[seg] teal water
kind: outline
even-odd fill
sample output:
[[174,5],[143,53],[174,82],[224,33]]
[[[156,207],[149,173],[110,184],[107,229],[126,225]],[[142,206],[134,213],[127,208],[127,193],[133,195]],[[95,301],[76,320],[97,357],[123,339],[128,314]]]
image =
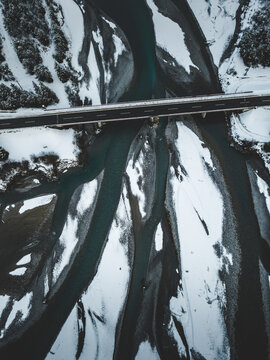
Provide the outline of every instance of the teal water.
[[[1,351],[1,359],[17,359],[40,360],[45,358],[66,319],[82,293],[88,286],[95,274],[118,203],[121,192],[122,178],[130,146],[143,122],[129,123],[108,125],[88,151],[88,158],[84,169],[74,169],[63,176],[58,184],[45,184],[41,187],[44,192],[57,191],[58,199],[51,231],[55,233],[50,239],[52,248],[63,227],[69,202],[74,190],[81,184],[92,180],[104,169],[104,176],[90,228],[83,246],[61,288],[49,302],[43,315],[19,340],[13,342]],[[257,225],[252,210],[252,201],[249,195],[249,185],[247,181],[244,157],[229,147],[224,119],[222,115],[218,118],[210,117],[202,124],[201,128],[207,140],[219,155],[228,184],[234,197],[234,208],[238,221],[239,241],[243,251],[244,259],[242,263],[244,274],[240,279],[241,293],[239,297],[240,309],[235,322],[238,332],[239,354],[248,356],[243,342],[246,337],[250,343],[257,339],[249,321],[250,317],[261,337],[255,343],[256,349],[265,348],[264,327],[262,315],[258,271]],[[96,0],[96,5],[109,15],[122,29],[127,36],[133,52],[135,64],[135,75],[131,89],[120,100],[137,100],[164,96],[164,90],[160,81],[155,54],[155,40],[151,16],[143,0]],[[143,281],[146,277],[149,256],[153,238],[153,232],[164,214],[164,201],[169,153],[164,134],[166,123],[165,118],[161,123],[156,135],[156,176],[155,199],[151,219],[142,227],[135,244],[135,260],[133,268],[129,294],[123,316],[123,322],[114,356],[114,358],[126,360],[134,358],[133,337],[137,322],[143,291]],[[248,277],[252,280],[252,287],[245,284]],[[250,307],[257,309],[250,314]],[[7,201],[13,199],[11,194]],[[245,208],[241,216],[243,206]]]
[[[2,352],[3,358],[23,358],[36,360],[43,359],[48,352],[67,317],[82,293],[88,286],[95,273],[120,198],[123,172],[125,168],[128,152],[132,141],[136,135],[143,122],[138,121],[131,124],[123,122],[107,126],[103,133],[90,148],[86,165],[83,169],[76,169],[63,176],[56,188],[58,199],[54,215],[52,230],[55,234],[51,240],[52,248],[55,240],[60,234],[65,221],[68,205],[73,192],[80,184],[93,179],[104,169],[104,175],[98,199],[88,234],[80,252],[76,258],[71,270],[60,289],[49,302],[43,315],[16,343],[6,347]],[[129,100],[148,99],[154,97],[160,97],[164,94],[157,86],[157,81],[154,33],[150,15],[146,8],[144,1],[118,1],[112,2],[101,1],[98,5],[118,23],[125,33],[133,50],[135,65],[135,77],[131,89],[123,96],[122,100]],[[132,311],[134,315],[133,305],[137,305],[137,310],[131,321],[134,325],[139,308],[138,300],[140,296],[141,282],[145,275],[149,247],[144,253],[145,257],[137,256],[140,266],[136,266],[135,276],[132,287],[133,291],[129,297],[132,309],[128,306],[127,312],[128,322]],[[156,210],[160,219],[163,206],[163,197],[165,186],[165,177],[167,166],[167,159],[166,154],[163,175],[158,183],[156,206]],[[150,245],[152,234],[157,224],[156,221],[149,225],[140,241],[145,237]],[[43,186],[43,192],[48,192],[51,184],[47,184]],[[163,136],[164,124],[160,129],[160,135]],[[160,156],[158,163],[163,162],[164,156]],[[163,140],[162,148],[166,151]]]

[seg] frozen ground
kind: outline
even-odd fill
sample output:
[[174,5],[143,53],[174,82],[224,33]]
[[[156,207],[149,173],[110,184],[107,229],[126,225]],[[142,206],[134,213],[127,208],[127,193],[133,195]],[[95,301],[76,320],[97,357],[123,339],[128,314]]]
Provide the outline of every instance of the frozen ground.
[[124,186],[118,208],[108,236],[108,240],[98,267],[97,273],[94,278],[89,287],[82,296],[80,300],[85,313],[86,320],[85,327],[78,317],[75,306],[68,318],[56,340],[49,354],[47,355],[46,360],[75,360],[78,341],[80,331],[85,331],[85,337],[83,340],[83,349],[78,359],[83,360],[96,360],[111,359],[113,356],[116,326],[124,303],[127,290],[130,272],[130,268],[128,258],[128,247],[127,240],[131,233],[131,218],[129,201],[126,188]]
[[97,191],[98,183],[96,179],[92,181],[83,185],[81,195],[76,207],[75,213],[74,215],[74,211],[68,214],[62,233],[59,239],[59,243],[62,249],[60,257],[56,263],[53,270],[53,283],[55,283],[64,269],[72,262],[74,253],[76,249],[77,245],[79,241],[78,230],[81,225],[81,220],[86,211],[92,206],[95,200],[97,195]]
[[[230,93],[250,91],[259,91],[270,90],[270,68],[260,66],[254,67],[246,67],[241,57],[239,49],[235,46],[232,50],[232,54],[221,62],[222,55],[227,47],[236,27],[236,12],[239,5],[239,1],[227,0],[188,0],[206,38],[215,63],[217,65],[221,84],[225,93]],[[269,107],[262,107],[242,113],[231,115],[231,136],[238,145],[249,145],[264,161],[266,166],[270,171],[270,156],[264,149],[264,145],[270,143],[270,112]],[[264,3],[259,0],[251,0],[248,7],[246,7],[240,18],[240,30],[236,41],[236,45],[241,38],[243,29],[252,26],[251,18],[255,12],[260,10],[260,8]]]
[[[172,314],[180,321],[185,331],[185,335],[190,348],[198,352],[206,359],[228,359],[230,351],[227,338],[225,322],[222,309],[226,307],[226,295],[225,284],[220,280],[219,272],[224,269],[229,272],[229,267],[232,263],[232,254],[228,253],[222,243],[223,229],[223,200],[220,192],[211,177],[211,171],[215,171],[209,151],[195,134],[183,124],[178,123],[178,138],[176,142],[181,166],[178,170],[181,176],[181,180],[174,176],[170,177],[173,190],[173,198],[177,219],[178,231],[180,242],[181,256],[182,278],[179,285],[178,296],[171,299],[170,306]],[[172,330],[178,343],[179,352],[184,354],[185,349],[172,321]],[[222,256],[218,257],[214,247],[220,248]],[[184,173],[181,169],[185,169]]]
[[[190,66],[196,67],[193,63],[190,57],[190,53],[185,43],[185,35],[177,23],[165,16],[161,13],[153,0],[147,0],[147,3],[151,10],[153,15],[153,20],[156,38],[157,45],[168,52],[175,60],[178,64],[185,68],[186,72],[190,74]],[[166,31],[163,30],[166,29]]]
[[236,11],[239,5],[239,1],[237,0],[187,0],[205,36],[215,64],[219,66],[221,58],[234,32],[236,23],[235,19],[236,15]]

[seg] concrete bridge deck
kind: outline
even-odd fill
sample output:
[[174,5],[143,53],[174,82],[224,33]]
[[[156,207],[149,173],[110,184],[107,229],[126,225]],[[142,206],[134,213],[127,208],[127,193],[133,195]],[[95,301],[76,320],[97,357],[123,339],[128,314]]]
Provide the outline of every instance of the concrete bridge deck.
[[254,108],[254,107],[270,105],[270,91],[261,93],[255,92],[228,94],[222,94],[202,96],[175,98],[142,101],[91,106],[77,107],[65,109],[31,110],[23,110],[16,112],[0,112],[0,129],[20,128],[38,126],[58,126],[84,124],[128,120],[177,115],[193,114],[213,112],[235,111]]

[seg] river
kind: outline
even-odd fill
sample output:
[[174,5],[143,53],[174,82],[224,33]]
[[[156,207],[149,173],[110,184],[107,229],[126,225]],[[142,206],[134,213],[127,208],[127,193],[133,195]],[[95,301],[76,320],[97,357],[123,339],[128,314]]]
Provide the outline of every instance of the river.
[[[95,178],[104,170],[102,182],[90,227],[84,243],[63,283],[58,291],[50,298],[40,319],[33,319],[33,323],[20,338],[8,344],[0,351],[1,359],[17,359],[40,360],[45,358],[65,321],[83,292],[94,277],[120,197],[124,172],[131,144],[143,124],[143,120],[130,124],[123,122],[106,126],[101,134],[89,148],[87,160],[84,168],[67,171],[56,184],[45,183],[25,194],[7,193],[2,196],[2,202],[8,204],[33,195],[55,192],[58,198],[50,232],[50,250],[60,235],[66,219],[68,206],[72,195],[78,186]],[[199,116],[195,118],[207,145],[213,151],[221,166],[227,191],[220,189],[227,201],[226,206],[227,215],[233,220],[233,224],[226,223],[228,234],[231,226],[235,229],[241,254],[240,261],[241,273],[236,281],[239,287],[235,319],[228,321],[227,326],[236,328],[230,333],[234,359],[266,359],[267,344],[259,276],[259,230],[253,206],[245,156],[233,149],[228,142],[225,115],[208,115],[204,121]],[[124,360],[133,359],[138,347],[134,335],[144,293],[144,286],[154,233],[159,222],[166,217],[165,200],[167,178],[171,152],[165,134],[168,119],[164,118],[160,122],[155,138],[155,196],[151,217],[136,229],[135,252],[129,291],[122,318],[121,329],[118,328],[114,358]],[[155,36],[150,12],[143,0],[99,0],[94,3],[114,20],[121,28],[127,37],[133,53],[135,66],[135,76],[131,87],[121,100],[134,100],[165,97],[166,90],[170,90],[177,96],[185,95],[189,89],[170,89],[170,84],[164,82],[165,75],[158,65],[155,51]],[[183,1],[181,7],[186,19],[185,30],[195,33],[193,41],[202,42],[204,40],[197,23],[188,11],[187,4]],[[219,91],[216,71],[209,56],[205,54],[205,65],[213,79],[212,93]],[[165,359],[177,358],[173,349],[166,351],[160,351]],[[210,90],[197,82],[193,87],[202,93]],[[164,266],[170,267],[168,260],[164,260]],[[164,298],[164,307],[169,299],[169,293],[168,298]],[[247,344],[253,343],[252,350]]]

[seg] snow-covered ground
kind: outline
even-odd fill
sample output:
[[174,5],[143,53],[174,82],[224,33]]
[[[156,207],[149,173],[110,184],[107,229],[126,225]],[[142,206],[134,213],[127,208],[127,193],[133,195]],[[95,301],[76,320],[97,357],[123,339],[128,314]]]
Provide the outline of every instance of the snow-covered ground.
[[[182,168],[185,169],[185,174],[178,168],[183,180],[177,179],[172,168],[172,173],[171,183],[173,191],[173,200],[176,213],[181,253],[181,278],[178,291],[178,296],[172,298],[170,304],[171,312],[183,326],[189,347],[202,355],[205,359],[228,359],[230,352],[228,339],[226,333],[225,321],[222,308],[226,307],[226,291],[225,286],[220,279],[219,272],[223,269],[229,272],[229,265],[233,263],[232,256],[222,244],[223,228],[223,197],[210,176],[211,171],[215,171],[209,151],[195,134],[182,123],[178,123],[178,138],[176,142],[176,146],[179,152],[179,158]],[[172,331],[178,344],[180,354],[184,353],[185,349],[172,321]],[[215,250],[217,246],[221,251],[220,258]]]
[[[33,296],[32,292],[28,292],[30,293],[26,293],[24,297],[23,297],[19,300],[12,300],[12,305],[11,310],[5,323],[5,325],[4,329],[1,329],[0,336],[0,338],[2,338],[8,330],[11,325],[15,325],[18,323],[22,323],[28,318],[31,308],[32,304],[31,306],[32,296]],[[10,299],[5,299],[5,304],[8,305],[6,300],[10,301],[8,300]]]
[[[244,63],[237,45],[242,35],[242,31],[250,26],[260,26],[257,24],[252,23],[252,16],[263,6],[264,2],[257,0],[251,0],[247,7],[243,7],[243,11],[240,18],[240,29],[236,43],[232,51],[231,55],[222,62],[220,62],[223,53],[228,46],[236,27],[236,12],[239,5],[239,1],[227,0],[188,0],[189,3],[195,15],[206,38],[215,63],[218,68],[219,76],[224,93],[233,93],[251,91],[261,91],[270,90],[270,68],[260,66],[254,67],[247,67]],[[256,151],[264,161],[270,171],[270,156],[264,149],[264,144],[270,143],[270,107],[261,107],[242,113],[231,115],[231,134],[235,142],[240,145],[245,144],[249,144],[252,149]]]
[[238,142],[249,141],[247,142],[264,143],[270,142],[270,107],[261,107],[257,109],[253,109],[240,114],[236,114],[232,116],[231,120],[232,130],[235,138],[237,138]]
[[239,5],[239,0],[187,0],[205,36],[215,64],[219,67],[220,60],[224,52],[227,47],[235,29],[236,22],[235,18],[237,9]]
[[24,213],[24,212],[37,207],[45,205],[51,202],[55,196],[54,194],[50,195],[42,196],[35,198],[34,198],[24,201],[22,206],[19,210],[20,215],[21,214]]
[[114,221],[113,222],[108,236],[108,240],[98,267],[97,273],[90,285],[84,294],[82,294],[81,301],[84,309],[86,320],[85,328],[77,316],[76,305],[63,326],[61,331],[51,349],[51,353],[47,355],[46,360],[52,360],[57,358],[59,360],[74,360],[76,357],[78,338],[80,330],[85,330],[85,337],[82,352],[79,358],[80,360],[93,359],[97,360],[110,359],[113,357],[116,326],[120,315],[121,310],[124,304],[127,291],[130,273],[130,269],[128,257],[128,245],[127,241],[130,236],[132,227],[129,200],[127,196],[127,191],[125,186],[124,186]]
[[81,194],[76,209],[76,215],[72,214],[68,214],[62,233],[59,239],[59,243],[62,249],[61,256],[58,260],[54,267],[53,272],[53,283],[55,283],[66,266],[70,263],[72,254],[73,254],[79,241],[78,233],[78,229],[80,225],[81,219],[84,214],[93,204],[96,198],[97,194],[98,181],[96,179],[92,181],[83,185]]
[[[0,146],[10,153],[6,161],[0,162],[0,169],[4,164],[13,163],[20,163],[27,160],[29,169],[43,172],[46,176],[52,174],[53,169],[53,165],[43,162],[35,162],[34,159],[42,156],[53,155],[58,156],[57,161],[59,169],[62,168],[62,170],[78,165],[78,157],[81,151],[78,146],[77,141],[78,132],[72,129],[64,130],[37,127],[35,128],[31,128],[8,130],[0,130]],[[4,190],[9,179],[9,174],[8,177],[0,179],[0,188]],[[10,178],[20,172],[18,169],[10,170]]]
[[[190,66],[197,67],[193,63],[190,57],[190,53],[185,43],[185,35],[177,23],[176,23],[169,18],[165,16],[161,13],[156,5],[153,0],[147,0],[147,3],[152,12],[153,16],[153,20],[157,45],[166,50],[175,60],[178,64],[185,68],[186,72],[190,74]],[[163,30],[166,29],[166,31]]]

